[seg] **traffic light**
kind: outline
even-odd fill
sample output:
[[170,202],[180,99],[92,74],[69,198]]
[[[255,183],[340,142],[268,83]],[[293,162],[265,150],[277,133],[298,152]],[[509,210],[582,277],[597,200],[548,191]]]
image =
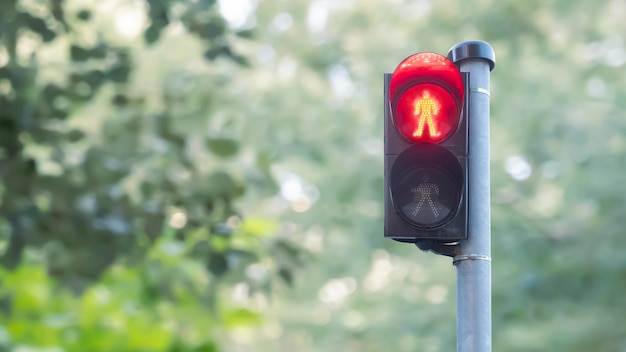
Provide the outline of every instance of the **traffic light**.
[[385,237],[404,242],[434,241],[440,243],[450,243],[467,239],[467,229],[468,189],[467,185],[468,145],[468,114],[467,73],[462,74],[448,58],[434,53],[418,53],[408,57],[400,63],[392,74],[385,74],[384,98],[385,104],[384,124],[385,158],[384,162],[385,212]]

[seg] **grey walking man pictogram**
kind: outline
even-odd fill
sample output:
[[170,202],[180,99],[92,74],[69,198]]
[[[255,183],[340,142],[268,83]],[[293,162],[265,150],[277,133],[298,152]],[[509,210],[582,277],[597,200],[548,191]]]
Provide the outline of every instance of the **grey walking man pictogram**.
[[439,189],[437,185],[433,183],[429,182],[429,177],[426,173],[423,176],[423,182],[416,187],[409,189],[413,193],[419,193],[420,197],[417,205],[415,209],[411,214],[416,217],[425,201],[427,202],[435,216],[438,217],[439,213],[433,201],[431,195],[433,191],[435,195],[439,195]]

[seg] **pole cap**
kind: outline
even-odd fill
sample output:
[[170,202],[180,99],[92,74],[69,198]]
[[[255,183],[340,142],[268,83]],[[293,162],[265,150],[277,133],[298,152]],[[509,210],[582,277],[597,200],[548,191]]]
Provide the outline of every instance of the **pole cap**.
[[495,65],[495,54],[494,50],[490,44],[484,41],[473,40],[471,41],[467,41],[454,45],[449,51],[446,57],[456,64],[460,61],[468,59],[483,59],[488,61],[490,65],[490,71],[494,69]]

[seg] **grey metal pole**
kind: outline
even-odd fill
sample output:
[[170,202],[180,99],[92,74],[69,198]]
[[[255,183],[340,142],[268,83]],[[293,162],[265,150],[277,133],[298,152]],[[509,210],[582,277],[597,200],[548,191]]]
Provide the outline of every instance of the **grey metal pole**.
[[489,89],[490,71],[495,67],[495,54],[493,49],[488,43],[481,41],[468,41],[457,44],[449,50],[448,57],[459,67],[461,72],[469,72],[469,146],[468,179],[469,190],[468,203],[468,239],[460,242],[460,253],[452,259],[457,269],[457,352],[491,352],[491,270],[490,227],[490,177],[489,104],[490,96]]

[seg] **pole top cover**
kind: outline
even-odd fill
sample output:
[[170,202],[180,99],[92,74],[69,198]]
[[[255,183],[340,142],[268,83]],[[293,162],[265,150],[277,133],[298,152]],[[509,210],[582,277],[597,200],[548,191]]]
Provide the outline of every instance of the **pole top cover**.
[[495,54],[494,50],[490,44],[484,41],[473,40],[471,41],[466,41],[455,45],[448,51],[447,58],[456,64],[460,61],[468,59],[483,59],[489,62],[490,66],[490,70],[493,70],[495,66]]

